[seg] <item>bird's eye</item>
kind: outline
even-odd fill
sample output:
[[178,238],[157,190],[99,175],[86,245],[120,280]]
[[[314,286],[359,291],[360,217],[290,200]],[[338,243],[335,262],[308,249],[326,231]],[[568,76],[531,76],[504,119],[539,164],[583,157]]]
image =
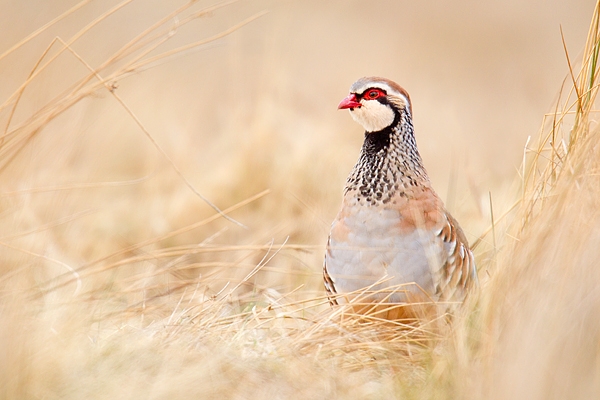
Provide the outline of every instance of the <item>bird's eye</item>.
[[382,90],[378,89],[372,89],[368,91],[367,92],[365,96],[364,96],[366,99],[373,100],[378,98],[384,95],[384,93]]

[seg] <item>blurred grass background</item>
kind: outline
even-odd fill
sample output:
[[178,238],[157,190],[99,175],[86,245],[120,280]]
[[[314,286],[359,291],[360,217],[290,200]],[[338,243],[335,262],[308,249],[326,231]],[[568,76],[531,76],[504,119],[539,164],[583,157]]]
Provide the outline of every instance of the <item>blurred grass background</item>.
[[[338,1],[239,1],[210,9],[214,3],[155,1],[90,1],[2,2],[0,49],[0,180],[0,245],[1,263],[0,394],[4,398],[328,398],[566,398],[592,398],[599,393],[597,293],[597,169],[594,122],[595,67],[585,71],[577,87],[592,100],[576,107],[564,44],[575,76],[595,47],[584,48],[591,18],[599,17],[591,1],[532,1],[435,3]],[[363,136],[359,126],[336,107],[354,80],[365,75],[381,75],[399,82],[412,95],[418,144],[434,185],[476,247],[483,293],[460,318],[451,332],[440,337],[420,326],[415,331],[337,321],[323,297],[321,263],[329,225],[338,209],[344,180],[356,160]],[[234,207],[229,216],[240,224],[223,219],[194,190],[223,210]],[[423,331],[436,338],[434,346],[421,345]],[[497,219],[515,204],[521,205],[504,219]]]

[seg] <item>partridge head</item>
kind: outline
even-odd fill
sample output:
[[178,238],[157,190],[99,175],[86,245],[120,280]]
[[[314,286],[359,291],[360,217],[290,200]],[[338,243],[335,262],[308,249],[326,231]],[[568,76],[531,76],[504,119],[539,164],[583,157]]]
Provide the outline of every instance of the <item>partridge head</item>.
[[411,114],[411,107],[409,95],[404,89],[397,84],[384,78],[362,78],[353,84],[350,90],[350,94],[340,102],[338,109],[349,109],[352,117],[355,121],[362,125],[367,132],[376,132],[381,131],[399,122],[399,118],[401,113]]

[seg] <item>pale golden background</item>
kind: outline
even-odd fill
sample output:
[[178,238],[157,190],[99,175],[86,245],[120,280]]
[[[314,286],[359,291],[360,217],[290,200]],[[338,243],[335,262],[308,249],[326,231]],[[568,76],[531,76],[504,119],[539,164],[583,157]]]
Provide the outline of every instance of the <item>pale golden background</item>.
[[[436,188],[459,218],[473,217],[482,221],[463,224],[472,241],[488,222],[488,190],[502,203],[507,187],[514,181],[528,135],[536,136],[544,113],[549,112],[568,70],[560,33],[561,25],[571,57],[576,57],[582,48],[594,2],[588,1],[425,2],[423,1],[240,1],[178,29],[173,19],[173,36],[159,51],[207,38],[264,9],[270,12],[228,36],[196,50],[156,63],[154,67],[119,79],[117,92],[198,190],[222,208],[265,189],[272,189],[270,206],[257,210],[243,223],[264,231],[265,238],[303,235],[302,242],[321,244],[338,206],[345,177],[355,161],[362,141],[361,128],[336,107],[353,81],[364,75],[381,75],[397,81],[408,90],[413,101],[418,144]],[[81,235],[103,241],[118,234],[131,241],[162,234],[204,215],[209,209],[185,187],[119,104],[101,89],[47,125],[2,175],[4,191],[83,183],[127,181],[147,177],[146,181],[126,187],[41,194],[46,210],[33,212],[41,223],[83,210],[95,209],[79,229]],[[71,46],[93,67],[182,2],[134,1],[96,26]],[[0,97],[5,98],[18,88],[51,40],[57,36],[66,41],[77,31],[118,2],[101,1],[88,4],[3,59],[0,65]],[[7,49],[78,2],[47,1],[43,2],[6,2],[2,5],[0,49]],[[88,71],[72,55],[64,53],[26,89],[13,121],[13,126]],[[22,219],[5,215],[14,231],[34,227]],[[293,209],[302,214],[303,229],[287,217]]]
[[[321,261],[329,225],[339,207],[344,180],[356,160],[362,141],[361,128],[336,107],[356,78],[375,74],[395,80],[409,91],[413,103],[417,142],[434,185],[473,243],[490,225],[490,192],[496,217],[512,205],[519,190],[519,172],[528,135],[537,138],[544,114],[552,111],[569,71],[559,27],[574,65],[579,60],[595,5],[592,1],[265,1],[238,1],[181,27],[173,18],[170,38],[147,57],[213,36],[266,9],[267,13],[218,41],[160,60],[115,80],[114,90],[195,189],[223,210],[267,189],[271,192],[230,214],[245,227],[221,219],[163,240],[156,239],[215,214],[213,210],[191,190],[107,88],[100,88],[33,131],[28,119],[39,109],[55,105],[68,88],[90,72],[72,53],[64,52],[28,84],[6,129],[14,102],[7,100],[23,83],[54,38],[66,41],[118,2],[93,0],[7,55],[5,51],[79,2],[75,1],[0,1],[0,127],[3,133],[20,126],[26,137],[18,152],[3,153],[0,168],[0,269],[3,300],[0,334],[0,383],[7,398],[186,398],[202,393],[239,398],[289,397],[304,390],[305,398],[340,397],[396,396],[411,392],[412,378],[372,378],[370,369],[357,375],[336,374],[336,360],[314,361],[327,372],[272,349],[288,348],[284,341],[269,348],[271,337],[249,329],[241,340],[236,329],[203,333],[214,346],[197,354],[185,347],[195,339],[162,329],[185,321],[173,317],[183,305],[201,306],[230,289],[262,260],[271,241],[276,250],[287,240],[287,245],[237,294],[283,300],[282,295],[300,287],[298,297],[322,296]],[[71,45],[73,52],[95,69],[120,48],[185,1],[133,1],[99,23]],[[488,238],[475,250],[482,283],[486,282],[497,245]],[[233,315],[249,305],[236,299],[220,315]],[[226,369],[231,369],[231,383],[243,375],[240,392],[232,391]],[[57,41],[42,60],[47,61],[62,48]],[[104,77],[120,68],[118,62],[99,73]],[[194,249],[216,246],[217,253],[196,253]],[[190,9],[198,10],[215,3],[201,0]],[[148,370],[154,371],[152,390],[145,384]],[[504,227],[497,227],[498,245],[503,241]],[[429,363],[421,369],[438,375]],[[197,382],[211,382],[211,392]],[[147,239],[147,246],[129,248]]]

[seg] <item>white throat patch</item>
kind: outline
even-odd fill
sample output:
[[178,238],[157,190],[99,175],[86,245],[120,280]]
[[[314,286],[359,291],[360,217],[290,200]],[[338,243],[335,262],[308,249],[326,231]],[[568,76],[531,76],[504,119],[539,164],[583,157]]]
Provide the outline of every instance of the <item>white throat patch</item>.
[[357,122],[362,125],[367,132],[376,132],[388,127],[393,123],[395,117],[394,112],[390,106],[383,104],[375,100],[363,100],[361,102],[362,106],[354,109],[350,111],[352,118]]

